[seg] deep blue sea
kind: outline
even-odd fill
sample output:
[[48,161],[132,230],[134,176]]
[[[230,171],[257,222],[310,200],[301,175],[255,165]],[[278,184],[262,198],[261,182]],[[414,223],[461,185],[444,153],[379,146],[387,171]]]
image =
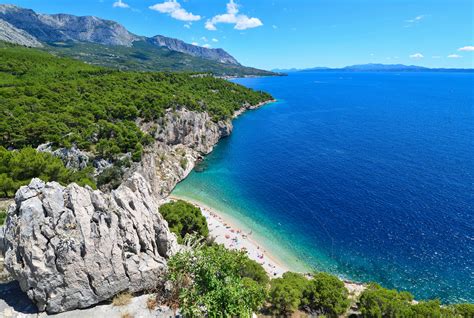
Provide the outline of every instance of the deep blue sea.
[[473,136],[474,120],[474,74],[451,73],[343,73],[316,72],[312,73],[295,73],[285,77],[239,79],[234,82],[271,93],[279,101],[247,113],[235,120],[233,134],[220,142],[216,148],[192,174],[175,189],[174,194],[197,200],[223,211],[257,234],[268,249],[294,268],[324,270],[358,281],[375,281],[386,287],[410,291],[419,299],[438,298],[445,302],[474,301],[474,140]]

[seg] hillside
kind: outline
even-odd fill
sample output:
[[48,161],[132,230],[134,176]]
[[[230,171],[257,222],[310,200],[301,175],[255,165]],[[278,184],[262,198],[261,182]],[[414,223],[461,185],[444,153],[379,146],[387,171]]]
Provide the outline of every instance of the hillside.
[[[35,148],[47,142],[52,149],[69,149],[74,145],[79,150],[73,150],[80,156],[91,157],[111,163],[122,162],[125,154],[126,161],[140,161],[144,148],[153,143],[153,125],[146,131],[140,128],[138,123],[156,123],[162,121],[165,115],[172,119],[174,113],[183,110],[203,113],[214,122],[227,121],[238,110],[249,105],[255,105],[271,99],[271,95],[261,92],[256,92],[239,85],[211,76],[172,73],[126,72],[89,65],[82,62],[66,58],[59,58],[37,49],[27,48],[0,43],[0,148],[12,149]],[[0,186],[8,188],[3,192],[10,193],[21,184],[27,183],[35,174],[11,171],[7,166],[0,173],[4,170],[13,181],[1,182]],[[60,170],[46,171],[42,168],[35,171],[58,181]],[[30,153],[25,153],[29,160],[49,160],[49,158],[36,158]],[[71,176],[64,176],[63,180],[71,180]],[[21,170],[21,164],[14,164]]]
[[[223,49],[213,49],[192,45],[180,40],[158,35],[149,38],[131,33],[123,26],[115,21],[107,20],[91,16],[76,16],[68,14],[41,14],[29,9],[22,8],[12,5],[0,5],[0,39],[11,43],[29,46],[40,46],[44,45],[46,50],[59,54],[76,58],[99,65],[124,68],[116,63],[129,65],[124,69],[159,71],[167,70],[176,71],[209,72],[223,76],[275,75],[271,72],[241,66],[238,61]],[[139,66],[145,58],[149,62],[146,67]],[[110,55],[116,57],[111,62]],[[108,50],[107,54],[100,53]]]
[[274,73],[240,65],[216,62],[211,60],[197,57],[184,53],[153,45],[146,41],[136,41],[130,47],[124,46],[109,46],[101,44],[69,41],[65,42],[48,43],[43,49],[58,56],[69,57],[81,60],[91,64],[115,68],[122,70],[141,71],[168,71],[210,73],[221,76],[271,76],[276,74]]

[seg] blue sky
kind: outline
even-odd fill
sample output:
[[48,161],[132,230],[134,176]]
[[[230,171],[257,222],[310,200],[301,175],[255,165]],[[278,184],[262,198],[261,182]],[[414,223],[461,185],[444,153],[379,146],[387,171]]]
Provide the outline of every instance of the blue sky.
[[83,0],[79,1],[61,0],[9,0],[10,3],[33,9],[43,13],[67,13],[79,15],[93,15],[118,21],[134,33],[149,36],[160,34],[178,38],[190,43],[216,48],[220,46],[233,55],[243,64],[266,69],[279,68],[325,66],[336,67],[362,63],[411,64],[433,67],[474,67],[474,0],[468,0]]

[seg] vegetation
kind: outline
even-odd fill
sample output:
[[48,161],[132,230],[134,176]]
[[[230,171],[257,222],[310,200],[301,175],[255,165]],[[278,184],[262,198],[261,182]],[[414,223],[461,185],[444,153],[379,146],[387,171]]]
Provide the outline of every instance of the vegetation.
[[1,211],[0,209],[0,226],[4,225],[4,224],[6,220],[7,215],[7,211],[2,209]]
[[168,261],[169,271],[168,277],[176,290],[173,294],[175,299],[170,300],[181,310],[185,317],[251,317],[252,312],[257,311],[264,304],[266,293],[265,286],[252,279],[253,275],[243,276],[241,269],[248,262],[248,258],[243,252],[231,251],[220,245],[199,246],[190,251],[178,253]]
[[376,284],[372,284],[360,295],[359,307],[363,317],[373,318],[392,317],[411,317],[415,318],[422,317],[430,317],[435,318],[439,317],[446,318],[467,318],[474,317],[474,304],[459,304],[444,306],[440,304],[439,300],[422,301],[417,303],[413,302],[413,296],[407,292],[400,292],[383,288]]
[[45,181],[57,181],[63,184],[67,184],[72,182],[76,182],[80,185],[89,185],[94,188],[96,187],[91,174],[93,168],[87,168],[80,171],[76,171],[66,168],[61,160],[48,153],[37,152],[34,148],[28,147],[22,149],[18,151],[9,151],[0,146],[0,196],[7,197],[12,197],[17,189],[21,186],[29,183],[33,177],[38,177]]
[[124,306],[130,304],[131,300],[132,300],[132,296],[130,293],[126,292],[116,295],[112,300],[112,304],[115,306]]
[[179,243],[182,243],[186,235],[192,234],[202,238],[206,238],[209,232],[206,219],[202,214],[199,208],[191,204],[181,200],[180,200],[160,205],[159,211],[168,223],[170,230],[177,235]]
[[153,45],[144,41],[135,41],[132,47],[118,46],[112,46],[90,43],[67,42],[55,43],[51,43],[43,49],[58,55],[79,59],[91,64],[104,66],[129,71],[154,71],[193,72],[210,73],[221,76],[241,76],[250,75],[263,76],[276,75],[271,72],[243,66],[220,63],[219,62],[193,56]]
[[329,317],[337,317],[346,312],[349,305],[348,293],[344,286],[343,282],[336,277],[325,273],[318,273],[309,279],[300,274],[288,272],[281,278],[273,279],[271,283],[268,300],[271,312],[276,315],[281,316],[289,316],[298,309],[305,310],[318,314],[323,314]]
[[[123,173],[123,168],[131,163],[121,163],[124,153],[129,153],[132,161],[139,161],[146,146],[154,139],[138,127],[137,120],[151,121],[160,118],[166,110],[184,107],[190,110],[208,112],[215,121],[226,119],[245,104],[255,104],[272,98],[267,93],[253,91],[242,86],[209,76],[198,76],[191,74],[126,72],[89,65],[82,62],[66,58],[60,58],[39,50],[21,47],[0,42],[0,145],[5,156],[5,149],[13,150],[31,147],[24,155],[42,162],[39,167],[32,167],[30,162],[20,171],[10,172],[6,163],[2,163],[0,175],[0,193],[10,196],[20,186],[33,177],[40,177],[65,183],[75,181],[81,184],[92,184],[88,170],[78,174],[61,167],[58,161],[47,155],[41,154],[35,155],[31,149],[50,141],[53,147],[70,147],[74,144],[80,149],[90,152],[94,156],[110,160],[120,166],[109,169],[97,180],[100,185],[117,182]],[[181,164],[186,167],[185,157]]]

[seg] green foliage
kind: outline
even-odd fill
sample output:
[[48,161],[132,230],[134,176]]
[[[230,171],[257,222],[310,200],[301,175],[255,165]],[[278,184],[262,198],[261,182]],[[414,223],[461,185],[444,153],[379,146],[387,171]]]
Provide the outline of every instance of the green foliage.
[[408,317],[411,313],[411,304],[413,297],[409,292],[400,292],[383,288],[376,284],[372,284],[360,295],[359,306],[363,317]]
[[346,312],[349,305],[348,292],[344,286],[343,282],[335,276],[324,273],[318,273],[309,279],[300,274],[288,272],[280,278],[272,279],[268,300],[272,313],[281,316],[287,316],[299,309],[303,309],[311,311],[312,313],[323,314],[329,317],[336,317]]
[[287,272],[280,278],[272,279],[268,298],[268,302],[270,303],[272,313],[279,316],[289,316],[299,308],[302,303],[304,290],[308,287],[309,282],[303,275],[291,272]]
[[168,278],[178,289],[178,305],[185,317],[251,317],[251,313],[261,307],[265,299],[265,288],[252,279],[241,275],[241,268],[247,261],[247,257],[243,252],[229,251],[219,244],[210,246],[200,246],[191,251],[179,253],[172,257],[168,263],[169,269]]
[[96,188],[91,175],[92,168],[87,168],[80,171],[76,171],[66,168],[61,160],[48,153],[37,152],[34,148],[28,147],[22,149],[18,151],[9,151],[0,146],[0,196],[9,197],[13,196],[16,191],[20,186],[28,184],[32,178],[36,177],[40,178],[44,181],[57,181],[64,184],[75,182],[82,186],[87,185]]
[[459,304],[455,304],[444,307],[441,308],[442,316],[443,318],[445,317],[466,318],[470,318],[474,317],[474,304],[468,303],[463,303]]
[[347,308],[349,307],[348,292],[343,283],[340,279],[332,275],[325,273],[318,273],[313,276],[303,293],[303,297],[305,304],[313,311],[327,315],[329,317],[336,317],[346,312]]
[[69,147],[74,143],[81,149],[90,151],[103,158],[115,160],[123,153],[131,152],[133,161],[139,161],[144,148],[152,138],[140,130],[136,123],[139,118],[150,121],[162,117],[166,110],[184,107],[190,110],[208,112],[215,121],[228,118],[245,103],[256,104],[271,98],[268,94],[253,91],[242,86],[209,76],[195,76],[188,74],[126,72],[101,68],[70,59],[60,58],[38,50],[0,44],[0,146],[17,149],[30,146],[34,148],[45,142],[52,142],[54,147]]
[[0,226],[4,225],[4,224],[6,220],[7,215],[7,211],[5,210],[0,210]]
[[204,238],[208,236],[209,232],[206,219],[202,214],[199,208],[191,204],[181,200],[178,201],[167,203],[160,206],[159,211],[168,223],[170,230],[178,236],[178,242],[182,243],[186,235],[191,234],[195,234]]
[[239,65],[226,64],[189,55],[153,45],[144,41],[135,41],[132,47],[118,46],[112,46],[90,43],[79,43],[75,42],[57,43],[51,43],[43,49],[56,54],[74,58],[85,61],[91,64],[115,68],[130,71],[171,71],[175,72],[179,71],[209,73],[222,76],[240,76],[251,75],[264,76],[275,75],[275,73]]

